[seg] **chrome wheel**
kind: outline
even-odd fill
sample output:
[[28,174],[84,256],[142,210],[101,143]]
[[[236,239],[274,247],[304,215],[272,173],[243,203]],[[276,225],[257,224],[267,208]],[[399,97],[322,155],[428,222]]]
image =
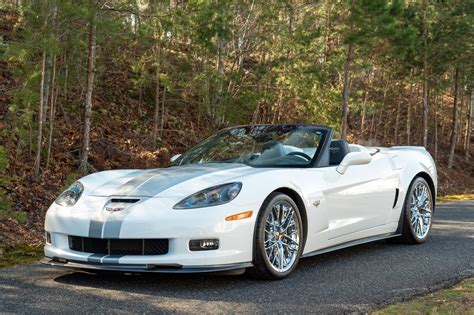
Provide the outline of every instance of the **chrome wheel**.
[[418,239],[424,239],[429,232],[431,226],[432,214],[432,198],[431,193],[429,188],[425,182],[418,182],[413,190],[411,198],[410,215],[410,221],[411,227],[414,233]]
[[281,273],[289,270],[293,265],[297,259],[299,251],[301,230],[300,224],[295,210],[291,204],[286,201],[280,200],[273,205],[266,218],[265,225],[264,250],[269,263],[274,270]]

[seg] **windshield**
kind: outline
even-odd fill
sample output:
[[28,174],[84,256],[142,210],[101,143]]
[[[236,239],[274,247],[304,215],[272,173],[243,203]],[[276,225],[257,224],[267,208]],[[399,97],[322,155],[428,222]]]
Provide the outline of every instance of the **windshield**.
[[245,126],[226,129],[207,139],[183,154],[172,165],[180,165],[210,163],[242,163],[251,166],[261,166],[274,167],[283,166],[306,166],[310,165],[318,151],[325,130],[312,126],[282,125],[259,125],[255,126]]

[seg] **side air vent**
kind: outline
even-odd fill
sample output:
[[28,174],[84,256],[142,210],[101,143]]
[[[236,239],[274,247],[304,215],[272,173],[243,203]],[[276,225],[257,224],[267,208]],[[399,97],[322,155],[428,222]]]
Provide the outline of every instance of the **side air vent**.
[[139,201],[141,199],[125,198],[124,199],[118,198],[113,198],[109,201],[112,203],[135,203]]
[[395,191],[395,196],[393,206],[392,208],[395,208],[397,204],[399,196],[399,190],[397,187]]

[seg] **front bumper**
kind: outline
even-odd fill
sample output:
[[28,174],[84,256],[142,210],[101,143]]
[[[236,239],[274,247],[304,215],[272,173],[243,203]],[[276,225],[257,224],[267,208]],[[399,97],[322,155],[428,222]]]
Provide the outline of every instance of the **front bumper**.
[[[45,245],[44,253],[46,257],[44,262],[50,265],[83,269],[110,270],[128,272],[176,272],[180,273],[199,272],[215,272],[246,268],[252,266],[253,236],[258,204],[238,205],[230,203],[224,205],[206,208],[189,210],[173,210],[172,206],[177,200],[165,198],[151,198],[133,206],[127,214],[122,215],[119,228],[115,229],[116,235],[106,235],[108,226],[116,227],[112,223],[116,222],[118,213],[109,213],[103,210],[107,197],[82,198],[74,207],[66,208],[53,204],[46,214],[45,229],[50,235],[50,242]],[[72,250],[69,243],[69,236],[127,239],[169,239],[169,248],[167,254],[157,255],[125,255],[121,256],[107,255]],[[189,242],[196,239],[219,239],[219,246],[218,250],[190,251]],[[235,221],[226,221],[225,217],[248,210],[254,210],[253,217]],[[103,223],[101,232],[91,229],[92,221]],[[91,235],[91,231],[95,233],[103,233],[98,235]]]
[[128,273],[202,273],[237,274],[242,274],[246,268],[252,267],[253,263],[242,263],[218,265],[195,266],[189,267],[177,265],[166,265],[144,264],[111,264],[103,263],[99,264],[95,263],[88,263],[73,261],[69,261],[62,259],[61,261],[57,258],[52,258],[44,257],[41,261],[42,264],[51,265],[51,266],[68,268],[92,271],[110,271]]

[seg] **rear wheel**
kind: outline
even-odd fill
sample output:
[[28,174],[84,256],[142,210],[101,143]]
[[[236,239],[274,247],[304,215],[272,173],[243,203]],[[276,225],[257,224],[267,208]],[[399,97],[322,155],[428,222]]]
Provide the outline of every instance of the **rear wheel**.
[[296,204],[288,195],[280,193],[272,193],[265,201],[258,216],[254,244],[254,267],[248,271],[252,276],[262,279],[281,279],[289,275],[295,268],[299,260],[303,247],[303,227],[300,212]]
[[431,190],[429,185],[425,179],[421,177],[417,177],[412,182],[408,191],[404,206],[402,234],[400,240],[408,244],[420,244],[424,242],[428,239],[432,224],[433,206],[433,193]]

